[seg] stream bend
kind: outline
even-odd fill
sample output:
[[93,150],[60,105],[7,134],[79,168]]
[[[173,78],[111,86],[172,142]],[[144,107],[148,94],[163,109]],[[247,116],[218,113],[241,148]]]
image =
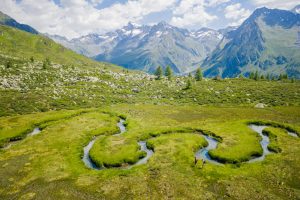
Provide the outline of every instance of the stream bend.
[[[249,127],[251,129],[260,135],[261,139],[260,144],[263,150],[263,154],[261,156],[252,158],[248,161],[245,162],[251,163],[259,161],[263,161],[265,159],[266,155],[271,154],[271,153],[268,148],[270,141],[269,137],[263,134],[263,130],[269,126],[250,124]],[[220,162],[211,158],[209,154],[209,151],[217,148],[218,142],[218,141],[211,137],[206,135],[204,135],[204,137],[208,143],[208,146],[203,148],[202,148],[196,152],[195,156],[199,161],[199,159],[207,161],[213,164],[219,165],[224,164]],[[299,136],[295,133],[289,132],[288,130],[287,134],[293,137],[297,137]]]
[[[199,161],[199,159],[204,160],[216,165],[222,165],[224,164],[210,157],[209,152],[211,150],[212,150],[216,149],[218,145],[218,141],[210,136],[206,135],[203,135],[204,139],[208,142],[208,146],[200,148],[195,154],[195,156]],[[263,154],[261,156],[253,158],[246,162],[251,163],[264,160],[266,156],[267,155],[271,153],[268,148],[270,141],[269,137],[263,134],[263,130],[269,126],[250,124],[249,127],[251,129],[260,135],[262,139],[260,142],[261,146],[263,150]],[[104,167],[100,168],[96,166],[90,158],[89,153],[96,140],[99,136],[98,137],[94,137],[88,144],[88,145],[84,147],[84,154],[82,159],[85,165],[89,168],[98,170],[102,169],[106,169]],[[154,153],[153,150],[147,148],[146,141],[139,141],[138,143],[140,147],[140,150],[146,152],[146,156],[142,158],[137,162],[135,164],[129,165],[125,167],[121,167],[119,168],[125,169],[129,169],[135,166],[145,164]],[[120,132],[114,135],[120,135],[126,132],[125,121],[124,119],[120,119],[120,120],[117,124],[120,130]],[[288,132],[288,135],[295,137],[299,137],[296,133]],[[33,135],[34,131],[31,134]]]
[[[98,170],[105,169],[105,167],[100,167],[102,168],[97,167],[96,165],[91,159],[89,155],[89,153],[96,140],[99,137],[94,137],[93,140],[90,141],[87,146],[84,147],[84,152],[83,157],[82,159],[85,165],[89,168]],[[140,147],[141,151],[142,151],[146,152],[146,156],[142,158],[137,162],[135,164],[129,165],[125,167],[120,167],[123,169],[129,169],[135,166],[147,163],[148,159],[152,156],[154,152],[150,149],[148,149],[146,145],[146,141],[139,141],[138,143]],[[120,119],[120,120],[117,124],[117,125],[119,128],[120,132],[116,134],[114,134],[114,136],[124,134],[122,133],[126,132],[126,128],[124,124],[125,122],[125,120],[124,119]]]

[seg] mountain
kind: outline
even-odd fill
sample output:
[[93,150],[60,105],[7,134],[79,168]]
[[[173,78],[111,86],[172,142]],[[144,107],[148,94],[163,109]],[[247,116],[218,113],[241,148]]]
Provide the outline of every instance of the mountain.
[[231,32],[236,30],[237,29],[239,28],[236,26],[228,26],[228,27],[221,29],[218,30],[219,33],[225,36],[227,34]]
[[300,14],[300,5],[298,5],[292,9],[292,12]]
[[9,16],[5,14],[0,11],[0,25],[5,25],[13,27],[33,34],[38,34],[38,31],[33,28],[30,26],[25,24],[21,24],[17,22],[17,21],[13,19]]
[[163,67],[170,66],[176,74],[182,74],[193,70],[212,52],[223,37],[219,32],[211,29],[202,29],[195,31],[189,31],[185,29],[181,29],[170,25],[165,22],[161,22],[161,23],[151,26],[129,23],[121,29],[101,35],[97,34],[91,34],[70,40],[56,36],[49,36],[54,40],[71,49],[79,53],[95,59],[96,60],[110,62],[124,67],[130,69],[141,70],[152,73],[159,65]]
[[200,30],[194,31],[190,33],[190,36],[194,38],[203,44],[205,48],[208,53],[212,52],[216,47],[223,37],[223,33],[220,32],[209,28],[201,28]]
[[260,8],[255,11],[238,29],[228,32],[211,55],[207,57],[203,63],[204,70],[204,74],[210,77],[220,75],[223,77],[234,77],[240,74],[248,76],[250,72],[255,71],[265,74],[269,73],[275,76],[285,72],[290,76],[300,78],[300,45],[297,44],[297,39],[300,29],[300,15],[290,11],[276,9]]

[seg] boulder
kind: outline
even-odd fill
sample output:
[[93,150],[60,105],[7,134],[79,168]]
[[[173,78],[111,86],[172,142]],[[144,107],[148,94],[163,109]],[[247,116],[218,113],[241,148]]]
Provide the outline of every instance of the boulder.
[[137,88],[134,88],[133,87],[132,92],[139,93],[141,91]]
[[255,108],[261,108],[261,109],[266,107],[266,105],[262,103],[259,103],[255,105]]

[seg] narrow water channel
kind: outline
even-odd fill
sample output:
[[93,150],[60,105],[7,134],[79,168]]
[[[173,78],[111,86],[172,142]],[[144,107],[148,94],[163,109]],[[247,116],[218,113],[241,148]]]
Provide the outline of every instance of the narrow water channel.
[[[94,137],[93,140],[90,141],[87,146],[85,146],[83,150],[84,152],[82,160],[87,167],[93,169],[99,170],[105,168],[98,168],[95,164],[90,158],[89,153],[96,140],[99,137]],[[137,143],[139,144],[141,151],[147,152],[146,153],[147,155],[136,163],[132,165],[129,165],[125,167],[122,167],[122,169],[128,169],[134,166],[145,164],[148,160],[153,154],[154,152],[151,150],[147,148],[146,143],[145,141],[141,141]],[[125,122],[125,120],[121,119],[120,120],[117,124],[117,125],[119,128],[120,132],[114,135],[120,135],[126,132],[126,128],[124,124]]]
[[[261,136],[262,140],[261,139],[260,144],[263,150],[263,154],[261,156],[250,159],[248,162],[251,163],[264,160],[266,155],[270,154],[271,153],[268,149],[268,146],[270,142],[269,137],[265,135],[262,133],[265,128],[267,128],[267,126],[263,126],[251,124],[249,127],[250,128]],[[218,143],[219,142],[211,137],[204,135],[204,137],[208,143],[208,146],[200,149],[201,150],[197,151],[195,155],[197,159],[199,159],[207,161],[211,163],[219,165],[222,164],[216,160],[212,159],[209,155],[209,151],[217,148]]]
[[250,128],[259,134],[262,138],[262,140],[260,142],[261,146],[263,150],[263,154],[259,157],[254,158],[248,161],[250,163],[251,163],[264,160],[266,155],[267,155],[271,153],[268,148],[268,146],[270,142],[269,137],[263,134],[263,131],[266,127],[267,129],[267,126],[263,126],[251,124],[252,125],[249,125]]
[[[208,143],[208,146],[205,147],[200,149],[196,152],[195,157],[199,160],[204,160],[217,165],[221,165],[224,164],[220,162],[211,158],[209,154],[209,151],[217,148],[218,142],[218,141],[211,137],[206,135],[202,135]],[[271,153],[268,149],[268,146],[270,142],[269,137],[263,134],[263,130],[268,126],[264,126],[252,124],[248,127],[260,135],[261,139],[260,144],[263,150],[263,154],[261,156],[253,158],[248,161],[248,163],[251,163],[264,160],[266,156],[267,155]],[[140,147],[141,151],[145,151],[147,155],[143,158],[142,158],[136,163],[132,165],[128,165],[125,167],[121,167],[121,169],[129,169],[135,166],[143,164],[146,164],[149,159],[154,153],[152,150],[147,148],[146,141],[139,141],[138,143]],[[98,169],[105,169],[103,168],[98,168],[92,161],[89,156],[89,152],[96,140],[98,138],[96,137],[91,141],[90,141],[88,145],[84,147],[84,154],[82,159],[85,164],[88,168],[100,170]],[[120,130],[120,132],[114,135],[119,135],[124,133],[125,131],[126,133],[126,128],[124,124],[125,120],[121,119],[120,120],[117,124]],[[296,133],[288,132],[288,135],[295,137],[299,137]],[[38,133],[39,130],[34,130],[31,134],[33,135]]]

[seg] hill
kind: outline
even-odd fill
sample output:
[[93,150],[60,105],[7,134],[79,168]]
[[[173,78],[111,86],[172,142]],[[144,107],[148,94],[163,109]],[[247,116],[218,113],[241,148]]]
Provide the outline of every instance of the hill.
[[32,57],[37,60],[41,61],[47,58],[54,62],[61,63],[68,65],[89,65],[102,66],[106,64],[97,62],[76,53],[66,48],[61,45],[56,43],[52,40],[44,36],[30,33],[13,28],[8,26],[0,25],[0,30],[1,34],[0,39],[0,53],[3,55],[9,55],[15,57],[30,60],[28,59]]

